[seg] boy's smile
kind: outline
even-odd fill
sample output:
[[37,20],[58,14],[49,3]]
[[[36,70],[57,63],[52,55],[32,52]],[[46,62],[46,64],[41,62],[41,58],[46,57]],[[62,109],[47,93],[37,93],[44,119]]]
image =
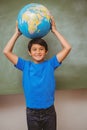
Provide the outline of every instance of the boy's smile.
[[46,52],[45,47],[38,44],[33,44],[31,48],[31,51],[29,53],[30,56],[32,56],[34,62],[37,63],[43,62],[45,57],[47,53],[47,50]]

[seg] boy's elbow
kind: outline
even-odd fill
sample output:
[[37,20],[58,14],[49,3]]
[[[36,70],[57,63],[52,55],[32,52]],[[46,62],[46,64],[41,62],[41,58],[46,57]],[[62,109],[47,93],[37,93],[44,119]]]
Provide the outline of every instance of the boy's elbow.
[[5,55],[9,54],[8,53],[8,52],[5,48],[3,51],[4,56]]
[[4,54],[6,54],[6,50],[4,48],[3,53]]
[[68,51],[69,52],[70,52],[72,48],[70,45],[67,49]]
[[69,50],[70,52],[72,48],[72,47],[70,45]]

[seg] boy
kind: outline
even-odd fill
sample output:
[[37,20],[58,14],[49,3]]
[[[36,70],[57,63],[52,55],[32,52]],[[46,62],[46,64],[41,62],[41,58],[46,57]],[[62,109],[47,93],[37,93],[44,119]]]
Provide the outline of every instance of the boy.
[[48,52],[48,48],[47,44],[43,39],[39,39],[39,38],[31,40],[28,45],[28,51],[30,56],[32,57],[33,61],[27,61],[19,57],[12,52],[14,46],[16,41],[19,37],[21,34],[18,28],[16,24],[16,30],[14,34],[7,44],[3,51],[6,56],[15,66],[16,67],[22,71],[23,71],[23,86],[26,103],[26,108],[27,120],[28,130],[56,130],[56,114],[54,106],[54,99],[55,87],[54,70],[60,66],[62,61],[64,60],[69,53],[71,49],[71,47],[69,44],[59,32],[57,31],[55,22],[53,17],[51,15],[51,30],[52,32],[57,38],[59,40],[62,47],[62,48],[63,49],[50,59],[49,60],[45,60],[45,57]]

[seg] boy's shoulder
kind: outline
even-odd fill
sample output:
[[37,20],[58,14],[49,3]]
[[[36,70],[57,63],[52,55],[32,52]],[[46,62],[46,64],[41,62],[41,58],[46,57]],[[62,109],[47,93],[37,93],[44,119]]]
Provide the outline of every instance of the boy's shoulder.
[[56,68],[60,66],[61,64],[58,60],[55,54],[54,56],[53,56],[48,60],[53,67]]

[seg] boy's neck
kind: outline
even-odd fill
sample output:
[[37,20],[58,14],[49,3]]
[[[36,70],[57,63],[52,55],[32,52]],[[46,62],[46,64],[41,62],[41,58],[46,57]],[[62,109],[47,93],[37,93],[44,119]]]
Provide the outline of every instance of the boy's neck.
[[32,61],[36,64],[38,64],[42,63],[46,60],[44,59],[40,61],[36,61],[34,60]]

